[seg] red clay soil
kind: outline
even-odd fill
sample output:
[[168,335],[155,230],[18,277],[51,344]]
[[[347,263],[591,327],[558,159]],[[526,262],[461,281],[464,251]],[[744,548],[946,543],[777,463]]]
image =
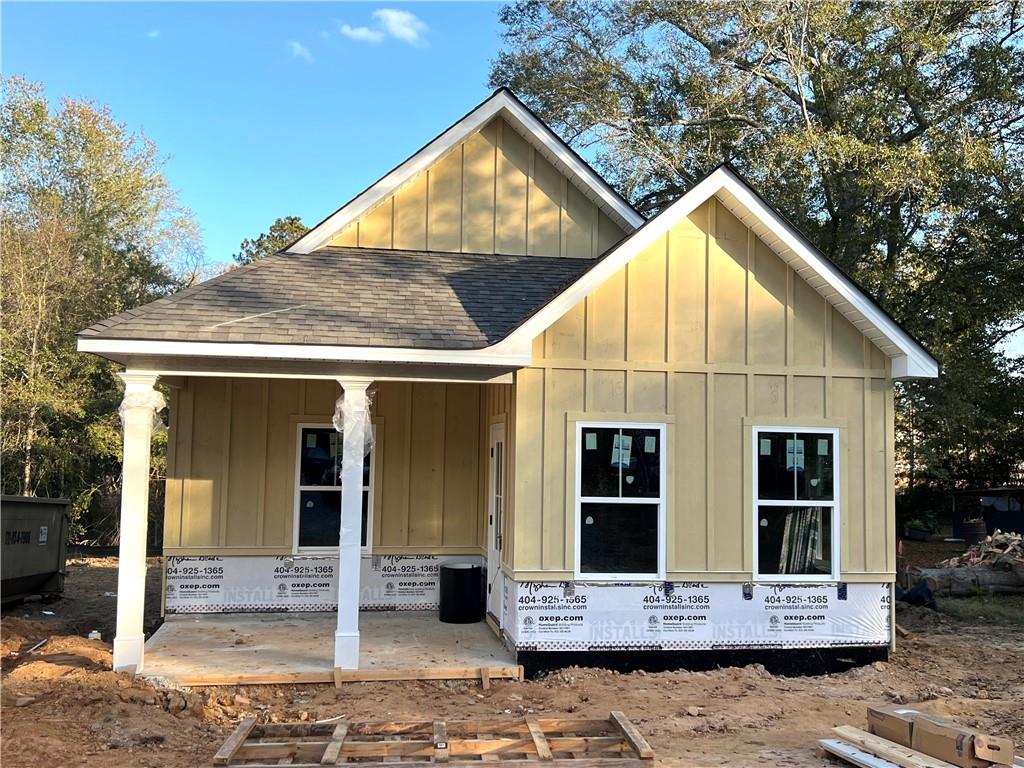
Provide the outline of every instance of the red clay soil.
[[[302,721],[344,716],[354,720],[423,719],[570,713],[603,718],[611,709],[622,709],[640,728],[655,748],[659,764],[678,766],[820,766],[828,764],[814,743],[837,724],[863,725],[866,705],[880,702],[920,703],[920,708],[1013,738],[1019,749],[1024,747],[1024,641],[1019,628],[965,625],[924,609],[901,610],[898,621],[913,633],[901,642],[892,660],[838,674],[809,677],[773,676],[757,665],[716,671],[618,674],[606,670],[571,668],[525,683],[497,682],[486,692],[474,683],[354,683],[338,689],[328,686],[256,686],[182,691],[163,689],[110,671],[110,646],[105,642],[88,640],[61,627],[95,620],[74,615],[75,589],[69,581],[69,596],[54,606],[30,604],[7,611],[3,619],[2,766],[152,766],[190,768],[212,764],[210,759],[239,718],[253,713],[262,721]],[[111,577],[107,571],[87,565],[71,570],[80,583]],[[48,643],[31,655],[23,652],[45,637]]]

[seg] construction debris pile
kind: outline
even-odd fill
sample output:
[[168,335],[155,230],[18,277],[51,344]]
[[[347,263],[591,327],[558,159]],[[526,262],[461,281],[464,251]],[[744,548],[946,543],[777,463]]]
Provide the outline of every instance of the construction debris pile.
[[1005,557],[1010,558],[1019,562],[1024,562],[1024,535],[1012,532],[1003,532],[997,529],[993,534],[977,544],[973,545],[963,554],[950,558],[939,563],[937,567],[956,567],[973,566],[984,563],[993,564]]
[[1024,594],[1024,537],[1017,533],[995,530],[994,534],[970,548],[962,555],[945,560],[935,568],[916,569],[910,575],[910,587],[924,581],[935,596],[970,597],[980,594]]
[[867,708],[867,731],[851,726],[842,726],[832,729],[838,738],[820,740],[819,744],[825,752],[854,765],[873,768],[996,768],[1000,766],[1016,766],[1013,741],[1005,737],[990,735],[943,718],[921,712],[909,706],[889,705]]

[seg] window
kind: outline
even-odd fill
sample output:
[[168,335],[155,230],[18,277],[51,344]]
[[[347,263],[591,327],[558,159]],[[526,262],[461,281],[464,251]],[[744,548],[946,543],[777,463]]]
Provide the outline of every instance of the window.
[[[298,427],[295,544],[296,551],[323,550],[337,550],[339,540],[341,505],[342,435],[331,425],[304,425]],[[361,535],[361,546],[366,549],[371,540],[373,456],[372,450],[363,463]]]
[[838,580],[839,470],[837,455],[840,434],[837,429],[755,427],[753,451],[756,543],[754,557],[754,577],[784,581]]
[[665,551],[665,425],[598,423],[578,423],[577,428],[577,506],[576,573],[579,578],[610,579],[635,578],[663,578]]

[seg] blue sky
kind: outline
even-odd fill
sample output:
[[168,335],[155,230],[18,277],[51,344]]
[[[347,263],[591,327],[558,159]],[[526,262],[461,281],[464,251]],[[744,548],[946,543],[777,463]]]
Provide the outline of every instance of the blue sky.
[[2,71],[44,83],[51,101],[70,96],[109,105],[119,121],[150,136],[168,160],[164,171],[184,203],[197,213],[210,261],[228,261],[242,239],[264,232],[277,216],[300,215],[311,226],[405,158],[488,95],[488,65],[501,46],[497,3],[5,3],[2,10]]

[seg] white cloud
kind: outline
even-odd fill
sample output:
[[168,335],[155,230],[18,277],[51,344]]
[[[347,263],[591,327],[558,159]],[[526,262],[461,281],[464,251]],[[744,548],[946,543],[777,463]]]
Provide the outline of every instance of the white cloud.
[[355,41],[376,44],[381,43],[389,37],[417,47],[426,45],[427,24],[412,13],[403,10],[383,8],[373,11],[372,16],[376,26],[352,26],[346,23],[339,23],[339,32],[345,37]]
[[293,40],[289,40],[287,43],[287,48],[291,53],[293,57],[302,59],[309,63],[313,63],[313,56],[308,48],[297,41]]
[[428,30],[427,25],[415,15],[407,11],[387,8],[374,11],[372,15],[384,28],[390,36],[412,45],[421,45],[425,44],[424,38]]
[[155,39],[160,37],[161,33],[159,29],[154,29],[146,32],[146,37],[151,39]]
[[383,41],[386,35],[382,30],[374,29],[365,26],[353,27],[345,23],[339,25],[339,30],[342,35],[348,38],[356,41],[372,43],[379,43]]

